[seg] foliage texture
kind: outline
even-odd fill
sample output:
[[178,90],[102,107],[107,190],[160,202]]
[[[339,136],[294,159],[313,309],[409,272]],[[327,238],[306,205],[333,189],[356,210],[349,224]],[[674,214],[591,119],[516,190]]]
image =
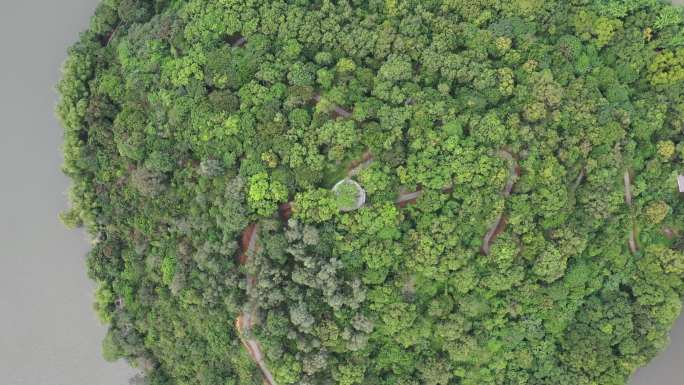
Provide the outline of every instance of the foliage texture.
[[[682,10],[655,0],[104,0],[65,63],[58,114],[65,128],[64,171],[72,180],[71,209],[62,215],[66,224],[85,227],[95,240],[86,260],[90,276],[97,282],[96,311],[110,327],[103,346],[107,359],[125,358],[145,373],[133,381],[151,384],[258,385],[263,373],[240,341],[248,334],[260,343],[266,365],[278,384],[446,385],[523,384],[619,385],[667,344],[667,333],[680,312],[684,283],[684,206],[677,188],[677,177],[684,168],[684,20]],[[347,176],[360,183],[367,195],[365,207],[347,212],[330,188]],[[254,326],[245,332],[236,321],[248,306],[255,311]],[[241,241],[247,227],[256,246],[246,251]]]

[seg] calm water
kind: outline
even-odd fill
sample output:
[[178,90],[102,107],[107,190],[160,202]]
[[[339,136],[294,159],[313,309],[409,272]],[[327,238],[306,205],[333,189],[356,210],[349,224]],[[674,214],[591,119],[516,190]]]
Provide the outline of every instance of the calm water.
[[82,232],[65,230],[56,218],[65,205],[68,182],[59,171],[61,132],[52,112],[56,97],[53,87],[59,76],[66,49],[86,26],[98,0],[1,0],[0,5],[0,170],[0,337],[0,385],[125,385],[132,372],[124,363],[109,364],[101,358],[100,343],[105,331],[92,311],[92,286],[86,277],[84,259],[88,244]]
[[[123,385],[134,372],[123,363],[108,364],[101,358],[100,345],[104,332],[92,310],[92,285],[86,277],[83,257],[89,246],[82,232],[65,230],[55,218],[65,206],[68,181],[59,173],[61,132],[52,112],[56,97],[53,87],[59,76],[59,68],[65,57],[65,49],[87,25],[87,21],[98,0],[4,0],[0,5],[0,132],[0,271],[0,385]],[[682,385],[684,375],[684,318],[673,332],[671,346],[649,366],[636,373],[631,385]]]

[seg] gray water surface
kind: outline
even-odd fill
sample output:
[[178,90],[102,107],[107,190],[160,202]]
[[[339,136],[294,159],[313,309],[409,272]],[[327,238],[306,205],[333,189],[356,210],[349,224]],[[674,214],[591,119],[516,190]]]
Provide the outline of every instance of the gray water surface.
[[[98,0],[5,0],[0,5],[0,152],[0,298],[0,385],[123,385],[134,372],[124,362],[106,363],[101,357],[100,344],[105,331],[92,310],[92,284],[86,277],[84,256],[90,246],[82,232],[65,230],[57,219],[58,213],[66,207],[67,179],[60,173],[61,155],[59,149],[62,139],[61,130],[52,113],[56,98],[53,86],[58,80],[66,49],[86,26]],[[672,334],[672,345],[647,367],[638,371],[630,385],[683,385],[684,378],[684,317]]]
[[105,331],[92,310],[92,283],[87,279],[84,257],[89,245],[82,231],[67,231],[58,221],[58,213],[66,207],[67,179],[60,173],[62,133],[53,113],[56,97],[54,90],[68,46],[76,40],[79,32],[85,28],[98,0],[1,0],[0,5],[0,311],[0,385],[124,385],[133,372],[124,362],[113,364],[103,361],[100,346]]

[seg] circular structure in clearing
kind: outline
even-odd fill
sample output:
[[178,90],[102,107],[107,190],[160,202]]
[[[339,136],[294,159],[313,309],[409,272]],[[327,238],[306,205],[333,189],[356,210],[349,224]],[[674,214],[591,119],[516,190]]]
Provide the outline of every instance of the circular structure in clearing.
[[362,207],[365,203],[366,199],[366,195],[365,191],[359,183],[350,179],[343,179],[336,183],[332,190],[335,194],[338,208],[342,211],[345,212],[356,210]]
[[585,384],[620,385],[664,347],[684,292],[684,207],[676,186],[684,157],[684,70],[682,10],[654,1],[276,1],[200,0],[178,1],[104,0],[65,64],[58,112],[65,127],[65,172],[72,178],[71,209],[62,216],[67,225],[84,225],[97,239],[87,259],[90,275],[97,282],[96,311],[110,327],[103,346],[106,358],[124,357],[143,371],[148,384],[327,384]]

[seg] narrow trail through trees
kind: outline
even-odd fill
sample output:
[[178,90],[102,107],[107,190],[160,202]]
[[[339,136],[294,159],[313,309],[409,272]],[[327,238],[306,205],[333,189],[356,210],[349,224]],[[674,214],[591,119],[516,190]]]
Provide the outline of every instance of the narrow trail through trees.
[[112,40],[113,40],[117,33],[120,29],[122,25],[120,22],[107,36],[104,42],[103,46],[108,47]]
[[[672,307],[684,294],[684,179],[680,111],[681,74],[671,69],[684,62],[677,50],[684,19],[662,1],[620,10],[604,1],[545,1],[543,6],[498,6],[486,0],[476,7],[442,7],[431,3],[397,8],[368,2],[249,1],[206,0],[195,2],[110,0],[103,3],[68,52],[57,88],[60,97],[55,109],[63,129],[63,172],[71,181],[69,205],[59,216],[67,227],[84,227],[94,238],[87,255],[87,273],[95,281],[98,317],[110,320],[104,341],[107,357],[137,362],[143,374],[135,380],[282,385],[293,383],[431,383],[515,381],[523,377],[602,384],[624,381],[661,349],[674,316]],[[587,346],[602,353],[601,359],[586,362]],[[520,356],[524,362],[507,371],[507,358]],[[478,357],[462,360],[463,345]],[[573,324],[580,312],[595,319]],[[530,365],[529,352],[546,353]],[[458,17],[457,27],[444,27]],[[590,26],[604,28],[593,35]]]
[[[505,187],[501,194],[505,199],[509,198],[516,183],[521,173],[520,168],[516,159],[509,151],[503,149],[498,152],[499,156],[508,162],[509,166],[509,175]],[[507,221],[503,211],[498,216],[485,235],[482,242],[481,251],[484,255],[488,255],[491,248],[491,244],[505,229]]]
[[[505,198],[509,197],[521,173],[518,163],[514,156],[507,150],[503,149],[498,151],[497,155],[507,161],[509,165],[509,176],[501,194]],[[482,241],[481,252],[485,255],[489,253],[491,244],[496,238],[505,228],[507,221],[503,212],[498,215],[493,224],[486,233]],[[400,192],[398,197],[395,203],[400,207],[404,207],[415,202],[423,193],[422,187],[417,190],[412,192]],[[447,193],[453,190],[453,184],[444,187],[441,191]]]
[[[333,112],[339,116],[344,118],[348,118],[352,116],[351,112],[340,107],[336,105],[333,105],[332,108]],[[321,94],[317,94],[313,96],[313,100],[317,103],[319,103],[322,99]]]
[[406,205],[415,203],[419,197],[423,194],[423,189],[419,189],[412,192],[400,192],[395,202],[399,207],[405,207]]
[[[252,334],[252,329],[257,320],[258,303],[256,298],[250,298],[246,308],[236,320],[235,324],[241,341],[260,370],[267,385],[276,385],[275,380],[264,360],[264,355],[257,340]],[[250,255],[254,255],[257,247],[258,226],[255,222],[245,228],[242,234],[242,252],[238,258],[238,262],[243,266],[247,264]],[[509,164],[508,178],[501,194],[505,199],[509,197],[521,173],[517,160],[507,149],[500,149],[497,154]],[[507,221],[502,211],[484,236],[481,248],[481,252],[485,255],[489,253],[491,244],[501,232],[505,229]],[[352,162],[349,167],[347,173],[348,178],[354,177],[374,162],[374,156],[370,151],[366,151],[359,160]],[[400,192],[394,203],[402,208],[414,203],[424,193],[423,189],[419,186],[418,190],[410,192]],[[278,210],[280,219],[286,221],[291,217],[294,202],[290,201],[279,206]],[[247,273],[246,280],[246,290],[248,294],[254,290],[257,282],[256,276]],[[351,117],[352,113],[338,106],[333,106],[332,111],[338,116],[345,118]],[[242,46],[248,41],[243,37],[239,37],[233,42],[233,46]],[[453,191],[454,184],[449,184],[440,191],[446,193]],[[317,103],[323,99],[320,94],[316,94],[312,99]]]
[[[258,321],[258,298],[251,297],[245,309],[236,320],[235,324],[240,338],[247,351],[262,373],[265,385],[276,385],[275,380],[264,359],[264,355],[257,340],[252,333],[253,327]],[[521,169],[516,156],[506,149],[501,149],[495,154],[508,163],[508,177],[501,193],[505,201],[509,198],[521,174]],[[250,256],[253,256],[257,248],[258,226],[255,222],[245,228],[242,235],[242,252],[239,257],[238,262],[243,266],[247,264]],[[496,218],[483,237],[480,252],[485,255],[490,254],[492,242],[506,229],[507,219],[504,209]],[[374,155],[369,151],[365,151],[359,160],[351,162],[347,171],[347,178],[355,177],[374,162]],[[424,191],[420,185],[416,191],[400,191],[394,203],[401,208],[414,203],[423,195]],[[628,169],[623,173],[624,195],[625,201],[631,211],[633,198],[631,189],[632,179]],[[289,201],[280,205],[278,210],[280,219],[286,223],[292,214],[293,202]],[[636,238],[637,230],[636,224],[633,220],[628,242],[629,248],[632,253],[636,253],[638,249]],[[246,289],[248,294],[253,291],[257,283],[257,279],[255,275],[248,274],[245,278],[246,282]],[[338,106],[332,106],[331,110],[337,117],[348,118],[352,116],[351,112]],[[575,190],[586,176],[586,168],[583,167],[570,189]],[[242,46],[248,41],[244,38],[240,37],[232,44],[237,47]],[[445,193],[453,192],[453,183],[440,190]],[[316,94],[313,99],[317,104],[323,99],[320,94]]]
[[[257,299],[252,297],[246,305],[246,308],[236,320],[235,324],[238,331],[239,338],[249,353],[252,359],[258,366],[267,385],[277,385],[272,374],[265,363],[259,343],[253,335],[252,330],[257,318],[257,312],[258,306]],[[243,266],[247,264],[250,255],[254,255],[257,249],[258,227],[257,223],[252,223],[243,231],[242,238],[242,252],[239,258],[239,263]],[[246,281],[246,290],[248,294],[253,291],[257,282],[256,276],[247,274],[245,279]]]
[[[238,332],[238,336],[253,360],[261,371],[264,381],[268,385],[278,385],[265,362],[263,353],[258,342],[252,333],[253,327],[257,321],[258,299],[251,296],[245,308],[235,321],[235,326]],[[242,251],[238,258],[238,263],[244,266],[248,263],[249,257],[254,255],[257,249],[258,227],[257,223],[251,223],[243,230],[241,240]],[[348,172],[348,176],[354,176],[374,161],[371,152],[365,152],[360,162],[351,166]],[[292,202],[286,202],[279,207],[279,216],[284,221],[288,220],[292,212]],[[247,295],[255,289],[258,280],[255,275],[247,274],[245,278]],[[333,106],[334,113],[347,119],[352,113],[337,106]],[[247,39],[237,35],[232,43],[233,47],[242,47],[247,43]],[[318,103],[322,99],[318,93],[313,99]]]
[[[514,155],[507,150],[503,149],[498,151],[497,155],[509,163],[509,176],[501,193],[504,198],[509,198],[516,183],[521,174],[521,169]],[[483,239],[481,250],[482,254],[488,254],[490,250],[491,244],[496,238],[505,228],[507,221],[503,212],[496,219],[485,235]],[[408,192],[404,191],[400,192],[395,202],[401,208],[405,207],[416,202],[419,197],[425,193],[420,186],[416,191]],[[356,175],[373,161],[373,157],[370,152],[366,152],[361,160],[354,166],[350,170],[348,174],[350,177]],[[447,193],[453,190],[453,184],[447,185],[440,191]],[[581,180],[583,174],[577,179]]]
[[[624,192],[625,201],[629,208],[631,213],[633,207],[632,202],[633,201],[631,189],[632,180],[629,170],[625,169],[623,176]],[[628,244],[630,250],[632,254],[638,253],[637,235],[637,231],[638,231],[636,223],[632,214],[632,225],[629,233]]]
[[356,176],[362,171],[373,163],[374,159],[372,153],[369,151],[365,151],[361,159],[353,162],[350,166],[347,175],[349,177]]

